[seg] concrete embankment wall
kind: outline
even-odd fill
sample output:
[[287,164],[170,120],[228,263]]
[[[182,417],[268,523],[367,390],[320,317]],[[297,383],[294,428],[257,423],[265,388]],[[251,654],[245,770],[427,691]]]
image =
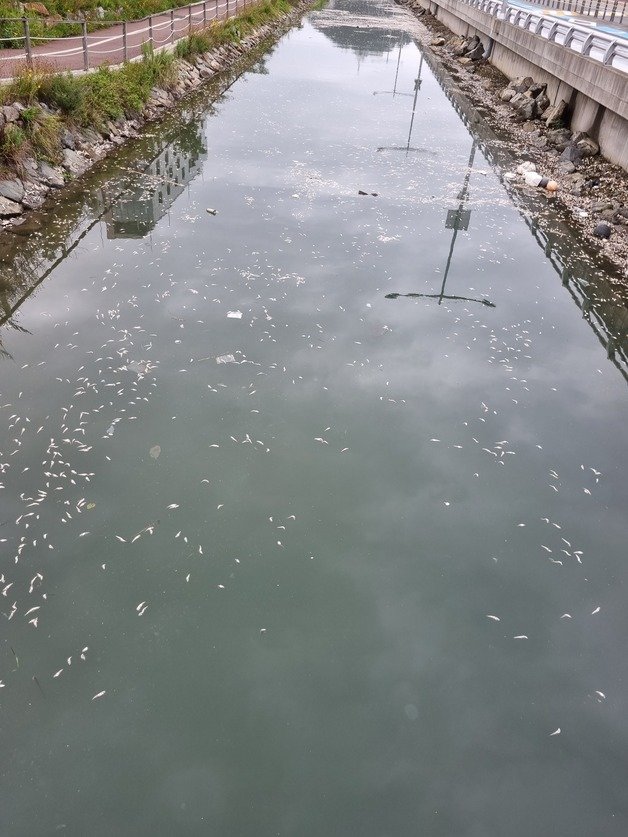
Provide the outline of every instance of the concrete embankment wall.
[[520,76],[532,76],[534,80],[548,85],[547,93],[553,105],[561,100],[568,102],[571,128],[578,131],[586,131],[598,141],[602,153],[606,158],[628,170],[628,75],[569,49],[504,21],[464,3],[453,0],[418,0],[418,4],[429,11],[456,35],[478,35],[485,47],[490,47],[489,61],[510,79]]

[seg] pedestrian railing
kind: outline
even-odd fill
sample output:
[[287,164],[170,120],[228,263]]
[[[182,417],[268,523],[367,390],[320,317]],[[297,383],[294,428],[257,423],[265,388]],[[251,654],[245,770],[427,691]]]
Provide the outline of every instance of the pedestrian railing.
[[541,8],[538,12],[528,6],[528,0],[523,5],[515,5],[503,0],[459,0],[475,8],[562,46],[608,66],[628,73],[628,31],[625,38],[618,37],[594,30],[588,25],[576,23],[566,18],[562,19],[550,14],[545,14]]
[[[173,44],[178,40],[208,27],[214,22],[223,21],[256,4],[256,0],[204,0],[186,6],[180,7],[132,21],[104,21],[97,23],[101,31],[89,32],[87,20],[74,21],[64,20],[62,24],[75,25],[78,33],[63,38],[33,34],[32,28],[33,20],[28,18],[1,18],[0,24],[22,24],[23,34],[11,37],[0,37],[2,43],[12,42],[15,48],[2,50],[0,54],[0,64],[7,62],[25,63],[30,66],[39,61],[49,63],[60,69],[88,69],[104,64],[118,64],[140,56],[148,45],[157,50]],[[7,76],[5,64],[3,75]]]
[[573,14],[621,24],[628,23],[628,3],[623,0],[526,0],[526,2],[534,3],[552,9],[562,10]]
[[504,5],[503,17],[507,22],[524,29],[608,66],[628,72],[628,32],[625,39],[616,38],[611,35],[593,31],[588,25],[574,23],[568,20],[561,20],[551,15],[544,14],[540,9],[538,13],[516,6]]

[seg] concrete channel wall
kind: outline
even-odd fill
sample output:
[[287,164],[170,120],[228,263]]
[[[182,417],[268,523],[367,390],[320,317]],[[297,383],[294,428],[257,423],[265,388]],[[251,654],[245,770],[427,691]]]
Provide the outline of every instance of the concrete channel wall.
[[553,105],[562,99],[568,103],[572,129],[586,131],[598,141],[602,153],[606,158],[628,170],[628,75],[516,26],[459,0],[418,0],[419,4],[431,13],[454,33],[461,35],[478,35],[489,52],[489,61],[510,79],[520,76],[532,76],[534,80],[548,85],[547,93]]

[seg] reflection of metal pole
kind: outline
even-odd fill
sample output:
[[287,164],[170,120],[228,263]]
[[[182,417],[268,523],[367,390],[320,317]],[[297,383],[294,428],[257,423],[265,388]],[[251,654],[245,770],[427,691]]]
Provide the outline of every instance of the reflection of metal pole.
[[468,230],[470,211],[464,208],[468,198],[469,186],[476,148],[476,142],[474,137],[466,172],[461,190],[458,195],[459,204],[456,210],[449,210],[447,214],[446,227],[454,229],[450,245],[441,288],[439,294],[415,293],[392,293],[386,294],[386,299],[396,299],[401,296],[412,298],[430,298],[437,299],[440,306],[444,299],[456,301],[467,301],[480,303],[488,307],[495,307],[494,303],[486,299],[471,298],[455,295],[446,295],[445,290],[449,272],[451,266],[457,234],[460,229]]
[[[402,48],[402,44],[400,41],[399,48],[393,91],[373,91],[373,96],[380,94],[391,94],[394,100],[396,95],[406,96],[410,96],[413,94],[403,93],[397,93],[398,73],[399,75],[401,52]],[[421,58],[422,61],[422,55]]]
[[[458,196],[459,201],[460,201],[453,225],[453,233],[446,266],[438,304],[440,305],[444,296],[445,287],[453,255],[454,247],[458,232],[461,226],[462,216],[463,209],[467,199],[470,176],[473,164],[476,147],[475,139],[474,138],[469,159],[468,167],[465,176],[462,189]],[[467,221],[465,228],[469,225]]]
[[[396,95],[413,96],[413,101],[411,117],[407,142],[405,147],[378,147],[377,151],[406,151],[406,157],[409,151],[425,151],[425,149],[411,148],[410,144],[416,110],[417,97],[422,84],[422,78],[421,78],[423,59],[423,54],[421,53],[417,77],[414,81],[414,94],[404,93],[400,93]],[[395,89],[393,92],[393,99],[396,92],[396,79],[395,81]],[[372,95],[376,95],[377,92],[387,92],[385,91],[377,91]]]
[[406,151],[410,151],[410,143],[415,115],[417,98],[422,82],[421,75],[423,56],[421,53],[418,75],[414,82],[415,89],[414,93],[412,113],[408,137]]
[[396,94],[397,83],[399,71],[400,64],[401,52],[402,47],[400,42],[399,46],[398,59],[396,69],[395,79],[393,89],[393,99]]

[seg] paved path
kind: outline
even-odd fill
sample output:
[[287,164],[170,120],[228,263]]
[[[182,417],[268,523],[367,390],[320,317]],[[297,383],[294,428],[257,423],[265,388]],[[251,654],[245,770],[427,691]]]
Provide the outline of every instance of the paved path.
[[[92,68],[105,64],[116,65],[141,55],[143,43],[152,42],[156,50],[186,36],[192,31],[201,30],[214,20],[225,20],[253,4],[250,0],[208,0],[189,7],[183,7],[170,12],[154,15],[143,20],[129,21],[126,25],[126,49],[123,24],[117,24],[87,35],[87,67]],[[86,57],[82,35],[54,39],[32,47],[33,59],[59,70],[84,70],[86,65]],[[1,49],[0,54],[0,79],[14,76],[16,66],[25,64],[26,56],[24,49]]]

